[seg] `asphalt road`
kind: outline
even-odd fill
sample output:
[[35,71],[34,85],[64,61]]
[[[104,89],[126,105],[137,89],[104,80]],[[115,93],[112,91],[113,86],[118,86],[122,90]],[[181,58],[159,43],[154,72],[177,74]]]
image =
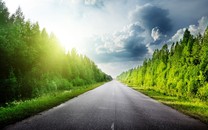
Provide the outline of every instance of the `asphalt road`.
[[37,115],[22,121],[8,127],[6,128],[9,130],[69,130],[131,130],[201,130],[208,129],[208,127],[204,124],[199,121],[182,114],[177,111],[154,100],[114,80],[97,88],[79,96],[47,111],[41,113]]

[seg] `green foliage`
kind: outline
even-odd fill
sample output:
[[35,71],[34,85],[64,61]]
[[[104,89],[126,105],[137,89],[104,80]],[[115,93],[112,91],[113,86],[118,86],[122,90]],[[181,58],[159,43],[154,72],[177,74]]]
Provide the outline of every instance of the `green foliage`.
[[208,98],[208,84],[206,84],[206,86],[199,88],[197,95],[201,98],[199,99],[201,99],[206,101]]
[[161,93],[168,95],[175,96],[188,99],[194,98],[198,98],[201,100],[208,100],[208,30],[207,28],[203,36],[200,35],[196,37],[192,36],[188,30],[185,31],[183,39],[179,42],[171,44],[170,52],[168,49],[168,45],[164,45],[161,50],[155,50],[151,59],[143,61],[143,66],[141,66],[123,73],[117,77],[119,80],[130,85],[136,85],[142,88],[149,88]]
[[0,68],[0,104],[15,100],[23,100],[34,97],[39,96],[51,92],[62,90],[69,90],[74,87],[81,86],[89,84],[111,80],[111,77],[105,74],[87,57],[77,53],[75,49],[73,49],[66,54],[63,47],[59,43],[59,42],[54,34],[49,35],[45,29],[40,30],[38,23],[31,23],[30,21],[26,21],[20,7],[15,13],[10,15],[6,6],[5,7],[5,3],[0,0]]
[[0,107],[0,128],[4,128],[3,127],[12,123],[14,123],[21,120],[25,118],[36,114],[42,111],[46,110],[66,101],[83,93],[90,90],[95,88],[103,84],[103,82],[99,83],[97,83],[92,85],[82,86],[71,89],[73,90],[67,91],[69,90],[63,91],[57,91],[52,93],[46,94],[42,96],[34,98],[29,100],[21,101],[14,101],[6,104],[6,106],[2,107]]
[[190,99],[178,98],[180,97],[175,96],[163,95],[165,94],[156,91],[152,89],[146,89],[139,87],[141,88],[136,87],[132,87],[135,89],[157,100],[162,103],[167,105],[173,108],[190,116],[200,120],[206,123],[208,123],[208,105],[206,101],[200,101],[200,100],[196,98]]

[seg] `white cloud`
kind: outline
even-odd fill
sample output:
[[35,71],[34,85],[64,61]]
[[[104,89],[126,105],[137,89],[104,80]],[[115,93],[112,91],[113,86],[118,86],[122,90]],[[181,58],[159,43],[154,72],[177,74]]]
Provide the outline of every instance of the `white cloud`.
[[179,29],[172,37],[169,41],[170,42],[175,42],[180,41],[183,37],[184,31],[185,33],[186,28],[182,28],[184,29]]
[[202,17],[198,22],[198,26],[194,25],[190,25],[189,28],[190,33],[195,36],[197,36],[199,34],[203,35],[205,31],[206,27],[207,29],[208,23],[208,17]]
[[[130,43],[133,46],[137,47],[137,45],[142,44],[144,44],[144,39],[145,39],[144,35],[144,31],[145,31],[139,24],[139,23],[135,22],[137,23],[130,24],[124,27],[123,28],[121,31],[114,32],[113,34],[107,34],[97,38],[96,40],[99,44],[98,43],[96,47],[96,51],[98,54],[105,53],[113,53],[127,51],[127,50],[129,46]],[[130,50],[128,50],[128,51],[132,51]],[[132,41],[129,41],[130,40]]]
[[[198,21],[198,25],[189,25],[188,29],[193,36],[197,36],[199,34],[203,35],[208,25],[208,17],[203,17],[199,20]],[[184,31],[185,33],[186,28],[181,28],[183,29],[180,29],[173,35],[171,39],[168,40],[168,42],[175,42],[180,41],[183,37]]]
[[162,34],[160,32],[158,27],[156,27],[152,29],[151,34],[151,35],[154,40],[155,41],[159,39],[160,39],[160,38]]
[[88,5],[95,5],[97,1],[98,0],[84,0],[85,4]]

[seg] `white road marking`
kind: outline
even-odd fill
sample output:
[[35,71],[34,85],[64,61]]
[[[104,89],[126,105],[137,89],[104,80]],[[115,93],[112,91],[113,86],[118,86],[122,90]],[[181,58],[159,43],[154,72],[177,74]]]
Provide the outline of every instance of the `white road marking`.
[[114,130],[114,121],[111,126],[111,130]]

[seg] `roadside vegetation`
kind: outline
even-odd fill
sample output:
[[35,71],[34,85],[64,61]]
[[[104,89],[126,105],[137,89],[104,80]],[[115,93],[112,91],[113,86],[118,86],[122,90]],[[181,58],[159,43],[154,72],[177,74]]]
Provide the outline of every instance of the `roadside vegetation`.
[[123,73],[116,78],[130,86],[133,86],[140,91],[170,106],[188,114],[194,117],[198,118],[207,123],[208,123],[208,67],[208,28],[205,32],[202,36],[200,33],[197,37],[192,36],[188,30],[185,31],[183,39],[179,42],[173,43],[169,50],[167,43],[159,51],[158,49],[154,51],[152,58],[144,60],[143,65],[135,68]]
[[38,23],[33,23],[29,20],[25,20],[23,13],[19,7],[14,14],[10,14],[4,2],[0,1],[0,124],[8,124],[17,120],[27,117],[36,113],[54,106],[69,99],[93,88],[101,83],[111,80],[112,78],[104,73],[97,67],[95,63],[85,56],[77,53],[75,49],[73,49],[67,52],[61,45],[56,37],[53,33],[48,34],[45,28],[41,29]]
[[30,99],[31,100],[18,101],[14,101],[7,104],[3,107],[0,107],[0,128],[2,128],[7,125],[11,124],[26,118],[30,116],[34,115],[40,112],[48,109],[58,105],[64,102],[81,94],[85,92],[93,89],[103,84],[104,84],[104,82],[102,83],[98,83],[91,85],[82,86],[78,88],[77,87],[73,89],[64,91],[59,91],[43,95],[39,97]]
[[171,107],[194,118],[198,119],[207,124],[208,124],[208,102],[199,100],[198,98],[186,99],[180,98],[176,96],[174,96],[164,95],[164,94],[159,92],[152,89],[148,89],[139,87],[131,87],[134,89],[152,98],[157,100],[162,103]]

